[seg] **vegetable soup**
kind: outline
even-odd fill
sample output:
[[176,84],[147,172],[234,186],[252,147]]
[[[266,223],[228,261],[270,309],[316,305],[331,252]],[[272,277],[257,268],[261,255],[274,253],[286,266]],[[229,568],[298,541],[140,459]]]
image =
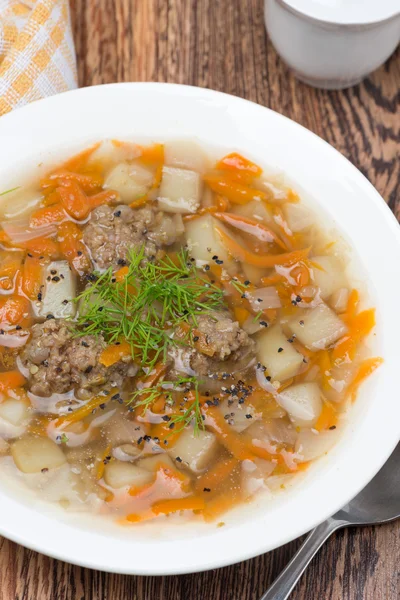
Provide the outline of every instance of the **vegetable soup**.
[[319,218],[283,181],[267,176],[259,166],[235,151],[214,162],[195,142],[179,141],[143,146],[127,142],[103,141],[53,169],[29,188],[5,191],[1,195],[0,264],[0,463],[5,461],[41,495],[65,506],[111,516],[121,524],[131,525],[176,514],[220,524],[225,512],[265,489],[272,490],[304,470],[337,442],[348,404],[356,398],[359,386],[382,361],[369,355],[365,341],[375,325],[374,309],[359,310],[360,295],[346,275],[346,259],[335,238],[323,231]]

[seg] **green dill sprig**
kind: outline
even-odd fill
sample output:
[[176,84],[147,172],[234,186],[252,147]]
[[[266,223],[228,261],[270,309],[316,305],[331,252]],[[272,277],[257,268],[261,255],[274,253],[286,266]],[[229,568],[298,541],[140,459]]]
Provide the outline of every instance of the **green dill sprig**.
[[216,309],[223,307],[223,291],[207,279],[202,278],[184,250],[179,251],[174,261],[168,255],[156,263],[145,259],[144,246],[137,250],[131,250],[127,274],[122,281],[118,281],[111,268],[103,273],[95,273],[91,278],[91,285],[78,296],[77,335],[102,335],[109,344],[125,339],[130,344],[134,360],[143,366],[151,369],[161,359],[166,360],[168,349],[173,345],[184,344],[185,340],[176,334],[179,324],[186,323],[196,326],[196,317]]
[[2,192],[0,192],[0,197],[13,192],[21,188],[19,187],[21,186],[17,186],[17,187],[12,188]]
[[[194,433],[196,434],[200,429],[204,429],[204,425],[201,410],[199,394],[199,380],[195,377],[183,377],[173,381],[162,381],[151,387],[139,389],[134,392],[129,402],[134,408],[142,408],[144,414],[150,409],[155,401],[163,394],[166,404],[172,409],[179,407],[179,412],[171,416],[168,422],[171,429],[178,425],[179,429],[174,431],[180,431],[193,421]],[[183,401],[175,397],[177,393],[184,393]],[[193,391],[192,398],[188,403],[188,393]]]

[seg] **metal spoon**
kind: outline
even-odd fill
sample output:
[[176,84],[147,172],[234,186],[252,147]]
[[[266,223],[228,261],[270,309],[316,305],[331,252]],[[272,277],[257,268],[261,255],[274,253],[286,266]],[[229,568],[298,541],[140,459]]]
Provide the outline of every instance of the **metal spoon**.
[[287,600],[293,589],[308,565],[318,550],[334,531],[347,526],[358,525],[356,526],[384,523],[400,518],[400,443],[396,448],[386,463],[370,483],[347,505],[333,516],[314,529],[308,536],[296,554],[260,600]]

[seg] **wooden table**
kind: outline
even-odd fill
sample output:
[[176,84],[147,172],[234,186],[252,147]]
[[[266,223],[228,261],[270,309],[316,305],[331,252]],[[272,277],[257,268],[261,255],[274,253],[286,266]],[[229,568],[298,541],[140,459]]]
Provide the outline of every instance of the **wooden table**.
[[[400,55],[399,51],[381,68],[356,88],[339,92],[316,91],[296,80],[275,52],[265,33],[262,0],[71,0],[78,61],[80,84],[84,86],[119,81],[154,81],[183,83],[216,89],[252,100],[283,114],[304,125],[329,142],[351,160],[371,180],[400,219]],[[257,600],[294,553],[302,540],[295,541],[271,553],[235,566],[201,574],[161,578],[148,578],[111,575],[71,566],[24,549],[3,539],[0,543],[0,600]],[[397,600],[400,596],[400,526],[398,522],[383,527],[347,530],[337,533],[322,549],[292,595],[293,600]]]

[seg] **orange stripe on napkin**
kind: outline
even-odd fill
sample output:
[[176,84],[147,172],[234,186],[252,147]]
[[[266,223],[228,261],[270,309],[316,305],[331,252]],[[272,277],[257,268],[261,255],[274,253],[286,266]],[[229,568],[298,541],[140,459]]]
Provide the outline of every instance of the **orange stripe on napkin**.
[[70,21],[68,0],[36,0],[26,1],[9,0],[0,9],[0,116],[15,108],[32,101],[77,87],[76,61]]

